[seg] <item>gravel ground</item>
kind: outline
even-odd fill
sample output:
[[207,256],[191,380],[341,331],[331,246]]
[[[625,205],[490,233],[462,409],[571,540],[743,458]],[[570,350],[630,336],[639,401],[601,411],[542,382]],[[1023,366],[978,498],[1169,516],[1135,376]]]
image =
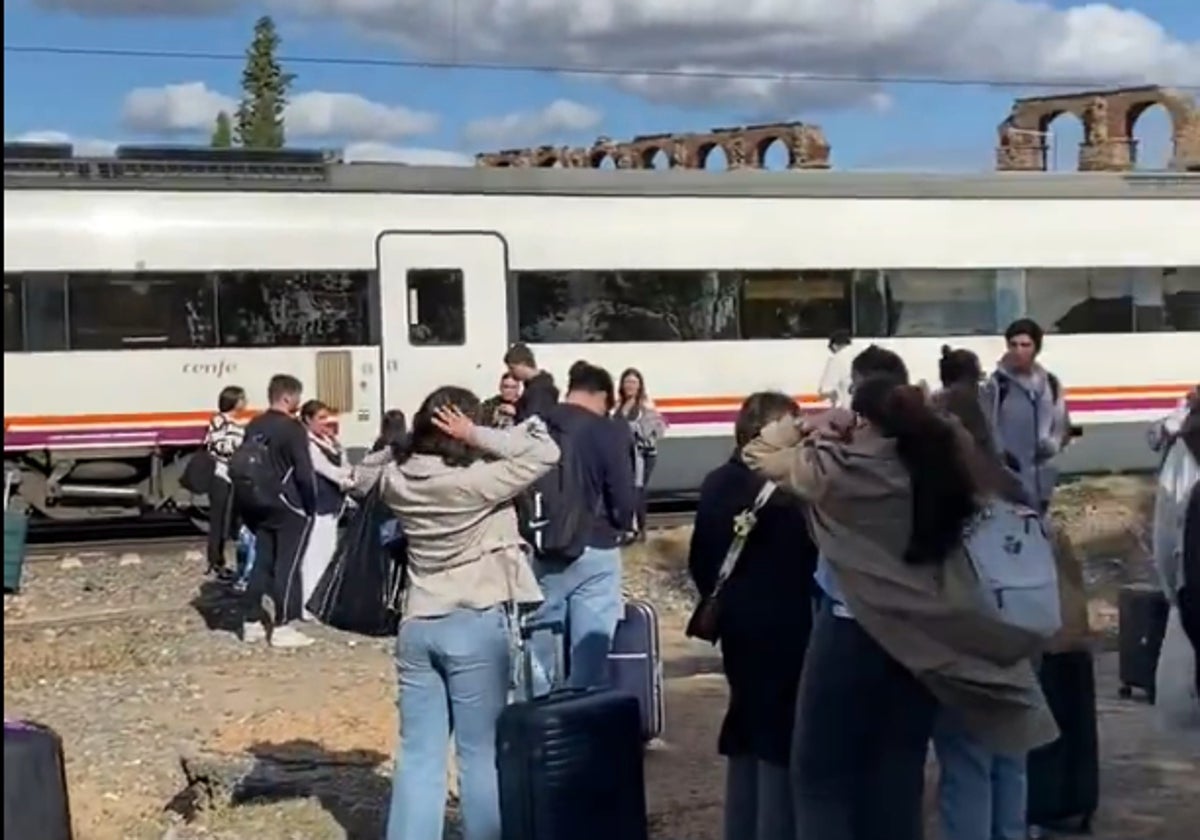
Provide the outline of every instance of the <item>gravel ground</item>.
[[[356,639],[318,627],[319,644],[297,652],[242,646],[219,627],[229,626],[228,604],[196,589],[202,561],[178,551],[124,566],[116,558],[87,561],[78,569],[43,562],[30,567],[24,594],[5,597],[5,714],[49,723],[65,737],[77,840],[335,840],[380,838],[397,727],[390,642]],[[687,531],[660,534],[627,556],[627,588],[632,595],[651,598],[661,608],[667,664],[667,732],[664,744],[646,757],[653,836],[662,840],[717,840],[724,782],[714,747],[726,696],[712,651],[681,639],[680,624],[691,600],[683,572]],[[1200,756],[1156,733],[1151,707],[1117,699],[1114,655],[1097,657],[1103,753],[1103,803],[1095,838],[1110,840],[1191,840],[1200,821]],[[1146,482],[1130,478],[1082,481],[1063,490],[1058,512],[1087,559],[1094,625],[1107,635],[1115,624],[1111,596],[1121,583],[1147,578],[1144,526],[1148,494]],[[191,812],[179,757],[200,751],[299,759],[337,765],[292,798]],[[131,607],[140,613],[115,620],[104,612]]]

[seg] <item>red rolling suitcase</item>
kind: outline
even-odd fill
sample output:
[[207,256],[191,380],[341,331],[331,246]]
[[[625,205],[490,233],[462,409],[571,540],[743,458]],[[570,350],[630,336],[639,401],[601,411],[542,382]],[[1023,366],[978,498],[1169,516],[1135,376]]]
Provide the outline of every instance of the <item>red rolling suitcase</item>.
[[626,603],[623,620],[617,626],[609,656],[610,676],[612,685],[616,690],[631,694],[638,698],[641,717],[642,740],[648,741],[661,736],[664,726],[663,671],[660,646],[658,620],[655,608],[646,601],[633,600]]
[[4,728],[4,837],[20,840],[72,840],[72,834],[62,741],[51,728],[30,722],[5,720]]
[[[503,840],[648,840],[640,709],[636,697],[610,689],[565,689],[555,685],[548,695],[505,707],[497,722],[497,762]],[[556,675],[563,674],[563,624],[553,622],[523,626],[521,630],[526,686],[534,685],[528,639],[536,632],[548,631],[556,635]]]

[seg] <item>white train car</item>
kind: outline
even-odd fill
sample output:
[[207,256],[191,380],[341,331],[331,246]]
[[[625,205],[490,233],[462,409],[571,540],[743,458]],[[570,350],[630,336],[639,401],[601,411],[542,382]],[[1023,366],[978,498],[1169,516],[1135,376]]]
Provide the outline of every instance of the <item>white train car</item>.
[[195,448],[222,386],[241,384],[261,410],[269,376],[288,371],[339,412],[342,439],[353,450],[369,446],[387,407],[412,412],[429,389],[451,382],[491,395],[508,342],[524,339],[558,378],[579,357],[619,370],[636,366],[671,425],[653,482],[657,491],[688,491],[729,452],[732,421],[743,396],[763,388],[781,389],[813,407],[831,330],[850,329],[858,346],[876,342],[899,351],[917,377],[934,382],[940,346],[971,347],[989,364],[1003,352],[1003,327],[1025,314],[1047,327],[1044,362],[1059,375],[1084,436],[1068,453],[1067,468],[1126,469],[1152,464],[1141,435],[1145,423],[1171,408],[1200,373],[1200,176],[1030,175],[931,176],[840,173],[658,172],[429,168],[329,162],[298,156],[219,159],[125,150],[117,161],[73,159],[66,150],[38,158],[5,149],[5,460],[23,473],[21,496],[37,511],[60,518],[139,512],[187,501],[177,482],[183,459]]

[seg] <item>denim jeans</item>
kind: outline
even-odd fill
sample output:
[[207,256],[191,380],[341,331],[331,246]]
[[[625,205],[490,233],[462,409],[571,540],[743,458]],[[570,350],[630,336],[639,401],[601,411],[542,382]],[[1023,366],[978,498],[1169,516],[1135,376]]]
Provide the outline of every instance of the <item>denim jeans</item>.
[[[567,653],[568,671],[565,685],[575,688],[602,686],[610,683],[608,659],[614,634],[624,610],[621,586],[621,554],[618,548],[604,549],[588,547],[580,557],[567,564],[536,561],[535,568],[545,599],[533,618],[535,622],[560,621],[566,625],[568,649]],[[532,641],[536,659],[542,672],[542,680],[535,675],[535,693],[544,693],[547,688],[546,678],[553,673],[553,640],[540,633]]]
[[938,803],[941,836],[953,840],[1024,840],[1027,836],[1026,818],[1027,784],[1025,758],[995,753],[980,744],[966,732],[950,713],[942,710],[935,725],[934,744],[940,768]]
[[498,607],[482,611],[460,609],[441,617],[404,620],[398,633],[396,656],[399,680],[400,742],[385,840],[441,840],[446,800],[447,752],[451,731],[455,739],[464,840],[499,840],[501,833],[495,747],[497,718],[506,704],[510,674],[510,639],[505,609]]
[[761,760],[752,755],[730,756],[727,765],[724,823],[724,840],[796,840],[796,835],[788,768]]
[[892,658],[855,620],[835,616],[827,598],[816,615],[804,664],[797,702],[791,766],[797,836],[809,840],[915,840],[923,838],[924,767],[937,704],[933,697],[909,671]]

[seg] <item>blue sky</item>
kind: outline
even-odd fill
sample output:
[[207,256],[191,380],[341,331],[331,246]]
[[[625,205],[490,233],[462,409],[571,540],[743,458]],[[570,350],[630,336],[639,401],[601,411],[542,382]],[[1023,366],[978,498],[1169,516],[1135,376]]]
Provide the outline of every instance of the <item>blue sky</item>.
[[[474,152],[538,143],[589,143],[601,133],[618,139],[646,133],[695,130],[754,121],[801,119],[823,126],[838,168],[958,170],[990,168],[997,126],[1015,97],[1042,90],[923,84],[823,83],[763,79],[763,73],[823,73],[843,76],[1021,80],[1030,83],[1157,83],[1200,86],[1200,18],[1193,0],[1127,0],[1120,6],[1057,0],[620,0],[10,0],[5,1],[5,45],[239,53],[246,47],[255,16],[269,11],[279,23],[285,56],[472,61],[549,66],[760,74],[757,78],[606,76],[322,64],[291,64],[298,77],[288,128],[292,145],[347,148],[353,155],[442,163],[466,162]],[[102,150],[117,142],[206,142],[213,116],[237,91],[240,61],[21,54],[5,51],[5,137],[74,140],[81,149]],[[1161,165],[1169,153],[1169,120],[1155,108],[1138,125],[1144,160]],[[1063,118],[1053,125],[1059,168],[1072,168],[1082,128]]]

